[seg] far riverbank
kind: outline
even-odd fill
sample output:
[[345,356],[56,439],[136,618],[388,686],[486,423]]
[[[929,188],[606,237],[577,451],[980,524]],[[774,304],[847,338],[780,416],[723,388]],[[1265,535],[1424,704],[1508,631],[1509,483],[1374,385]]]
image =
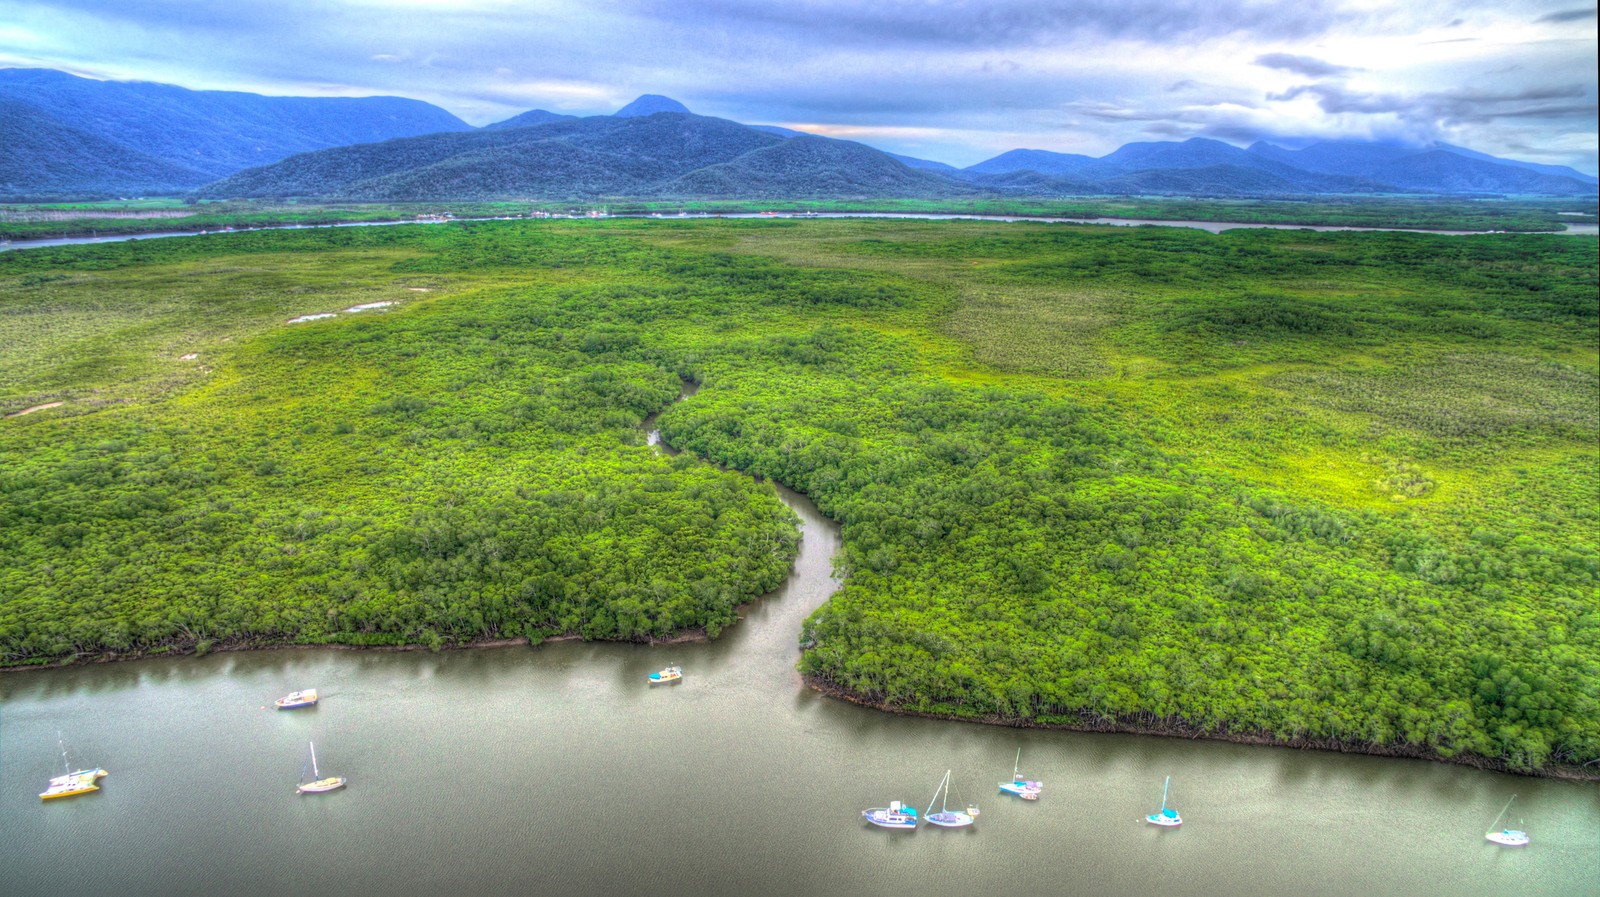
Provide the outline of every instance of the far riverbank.
[[809,688],[828,697],[886,713],[917,718],[1025,729],[1154,736],[1179,739],[1216,741],[1236,744],[1430,761],[1507,774],[1574,782],[1600,782],[1600,771],[1570,766],[1553,766],[1527,770],[1511,768],[1502,761],[1473,754],[1444,755],[1423,745],[1385,745],[1306,737],[1280,738],[1269,733],[1205,730],[1181,720],[1131,717],[1105,718],[1085,713],[1075,722],[1044,722],[992,716],[978,717],[933,713],[908,709],[862,695],[813,675],[802,678]]

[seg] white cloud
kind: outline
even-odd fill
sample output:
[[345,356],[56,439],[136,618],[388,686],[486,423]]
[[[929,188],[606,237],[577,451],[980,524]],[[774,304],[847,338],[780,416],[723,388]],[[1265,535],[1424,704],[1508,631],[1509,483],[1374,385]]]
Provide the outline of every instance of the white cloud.
[[1594,121],[1596,36],[1593,17],[1566,0],[1446,0],[1425,5],[1386,0],[1084,0],[939,3],[916,0],[610,0],[582,0],[282,0],[265,4],[188,0],[0,0],[0,59],[115,77],[280,94],[397,94],[434,102],[480,125],[535,107],[578,114],[608,113],[640,93],[667,93],[699,112],[749,121],[806,123],[804,129],[850,135],[893,151],[963,163],[1020,145],[1100,155],[1128,141],[1206,134],[1241,143],[1263,136],[1441,139],[1596,170]]

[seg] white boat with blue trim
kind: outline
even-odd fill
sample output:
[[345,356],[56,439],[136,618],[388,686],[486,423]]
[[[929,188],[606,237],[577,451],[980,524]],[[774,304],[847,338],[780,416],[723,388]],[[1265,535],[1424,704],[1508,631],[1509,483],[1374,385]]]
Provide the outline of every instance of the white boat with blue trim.
[[274,702],[278,709],[295,709],[315,705],[318,701],[318,694],[316,689],[307,689],[309,690],[294,691]]
[[1178,827],[1182,821],[1178,812],[1174,809],[1167,806],[1167,800],[1170,783],[1170,776],[1167,776],[1164,785],[1162,803],[1159,811],[1146,817],[1146,821],[1157,826],[1168,827]]
[[[976,806],[968,807],[965,812],[948,810],[947,805],[951,775],[948,769],[946,774],[930,802],[929,807],[923,817],[931,824],[946,828],[959,828],[973,825],[980,811]],[[940,808],[937,812],[933,810],[936,801]],[[944,799],[940,801],[941,793]]]
[[1037,800],[1043,787],[1042,782],[1027,780],[1020,776],[1020,747],[1014,765],[1012,781],[999,783],[998,787],[1001,793],[1010,794],[1026,800]]
[[918,814],[916,809],[899,801],[894,801],[886,808],[875,808],[862,811],[863,818],[874,826],[892,829],[916,829],[918,822]]
[[[1527,846],[1531,841],[1530,836],[1522,829],[1505,828],[1499,831],[1489,831],[1485,836],[1488,841],[1504,846],[1513,847]],[[1491,825],[1491,828],[1498,825],[1501,818],[1505,816],[1516,796],[1515,793]]]

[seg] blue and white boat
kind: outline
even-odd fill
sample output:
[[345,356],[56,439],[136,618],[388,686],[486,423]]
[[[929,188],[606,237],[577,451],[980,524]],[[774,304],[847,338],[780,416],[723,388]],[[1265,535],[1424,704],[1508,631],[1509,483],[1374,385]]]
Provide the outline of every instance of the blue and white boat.
[[894,801],[886,808],[865,809],[862,814],[867,821],[875,826],[893,829],[916,829],[918,822],[917,810],[898,801]]
[[[1513,847],[1526,846],[1532,841],[1530,837],[1524,830],[1507,828],[1499,831],[1491,831],[1486,834],[1486,840],[1500,845]],[[1491,825],[1491,828],[1498,825],[1501,819],[1509,809],[1516,796],[1514,794]]]
[[1026,800],[1037,800],[1043,787],[1041,782],[1028,780],[1021,777],[1019,772],[1020,762],[1020,747],[1014,765],[1012,781],[999,783],[998,787],[1001,793],[1014,795]]
[[309,690],[294,691],[274,702],[278,709],[292,709],[316,705],[318,701],[318,694],[316,689],[307,689]]
[[1181,817],[1175,809],[1167,807],[1167,798],[1170,785],[1170,776],[1168,776],[1164,785],[1161,809],[1156,814],[1152,814],[1146,817],[1146,821],[1152,824],[1164,827],[1176,827],[1182,824]]
[[[958,828],[972,825],[979,812],[978,807],[968,807],[966,812],[948,810],[947,805],[951,772],[947,770],[946,774],[930,802],[929,807],[924,817],[931,824],[946,828]],[[936,800],[940,808],[938,812],[933,810]],[[942,792],[945,800],[939,800]]]

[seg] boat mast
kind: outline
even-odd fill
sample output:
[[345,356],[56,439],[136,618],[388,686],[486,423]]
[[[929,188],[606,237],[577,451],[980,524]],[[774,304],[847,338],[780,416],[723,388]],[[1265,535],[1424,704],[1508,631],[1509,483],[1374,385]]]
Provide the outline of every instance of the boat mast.
[[308,742],[310,746],[310,753],[313,766],[313,779],[315,780],[320,779],[320,773],[318,770],[314,750],[314,743]]
[[933,806],[938,800],[941,792],[945,787],[949,777],[949,772],[948,770],[946,776],[941,782],[934,794],[930,799],[927,815],[933,815]]
[[1161,811],[1164,812],[1166,808],[1166,804],[1168,793],[1168,789],[1170,785],[1170,775],[1166,777],[1164,785],[1162,802],[1161,807]]
[[1491,834],[1498,825],[1501,819],[1509,809],[1516,796],[1514,793],[1511,798],[1496,817],[1490,828]]
[[1014,764],[1013,782],[1019,779],[1020,758],[1020,746],[1017,751],[1016,760]]

